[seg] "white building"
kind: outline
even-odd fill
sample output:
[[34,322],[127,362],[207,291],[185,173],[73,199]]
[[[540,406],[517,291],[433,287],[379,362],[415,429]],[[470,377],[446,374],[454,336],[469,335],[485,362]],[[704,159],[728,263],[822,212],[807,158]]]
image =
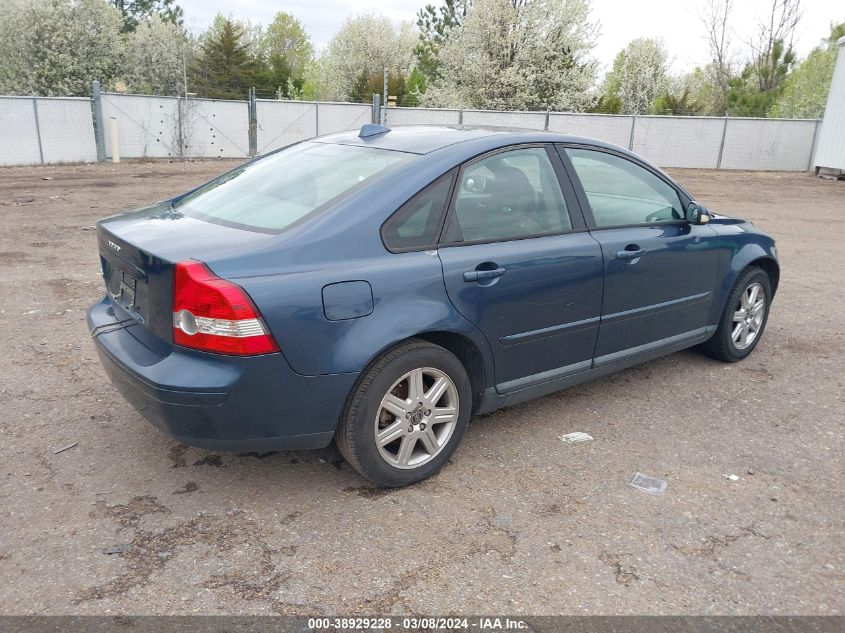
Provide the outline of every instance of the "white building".
[[823,168],[845,171],[845,35],[838,40],[838,55],[825,109],[823,120],[820,127],[814,162],[816,173]]

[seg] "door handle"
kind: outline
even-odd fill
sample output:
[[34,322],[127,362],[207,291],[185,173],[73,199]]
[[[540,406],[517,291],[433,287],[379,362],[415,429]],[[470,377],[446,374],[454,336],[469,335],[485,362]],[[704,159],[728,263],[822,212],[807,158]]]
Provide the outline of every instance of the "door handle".
[[507,269],[499,267],[499,268],[468,271],[463,273],[463,278],[465,282],[470,282],[488,280],[498,278],[505,274],[506,270]]
[[645,253],[645,249],[640,248],[638,244],[630,244],[623,250],[618,251],[615,255],[616,259],[620,259],[624,260],[633,259],[639,257]]

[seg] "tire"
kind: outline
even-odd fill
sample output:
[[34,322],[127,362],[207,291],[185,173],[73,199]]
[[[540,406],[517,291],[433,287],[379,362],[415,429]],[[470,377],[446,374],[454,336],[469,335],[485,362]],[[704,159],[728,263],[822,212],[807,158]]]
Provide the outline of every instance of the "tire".
[[[453,454],[462,439],[471,414],[472,392],[469,377],[461,362],[452,354],[439,346],[417,339],[412,339],[385,353],[366,370],[350,397],[335,436],[336,445],[346,460],[354,469],[380,487],[398,487],[416,483],[436,473]],[[438,393],[431,393],[436,384]]]
[[[764,271],[755,267],[749,267],[738,278],[729,296],[719,322],[718,328],[712,337],[701,346],[704,352],[713,358],[726,362],[737,362],[747,357],[756,347],[763,335],[768,318],[772,296],[770,279]],[[761,295],[763,301],[761,309],[746,312],[751,292],[756,286],[757,290],[755,305],[759,304]],[[753,319],[742,328],[745,318]],[[743,344],[743,331],[748,333]],[[740,330],[738,339],[736,329],[739,325]]]

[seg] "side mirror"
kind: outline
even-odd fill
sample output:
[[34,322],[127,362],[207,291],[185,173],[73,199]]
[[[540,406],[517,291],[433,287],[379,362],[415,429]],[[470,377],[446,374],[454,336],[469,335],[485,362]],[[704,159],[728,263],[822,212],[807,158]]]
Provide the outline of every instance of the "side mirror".
[[707,210],[695,202],[690,202],[686,211],[686,220],[695,225],[702,225],[707,223],[711,219]]

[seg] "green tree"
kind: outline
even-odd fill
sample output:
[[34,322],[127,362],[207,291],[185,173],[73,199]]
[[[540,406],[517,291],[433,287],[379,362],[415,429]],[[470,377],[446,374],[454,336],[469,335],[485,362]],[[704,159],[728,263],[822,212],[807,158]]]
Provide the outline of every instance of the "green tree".
[[728,114],[735,116],[746,116],[765,117],[769,113],[780,94],[784,83],[797,59],[791,45],[800,17],[800,0],[770,0],[769,11],[764,13],[758,28],[758,33],[751,43],[753,55],[740,74],[729,79],[726,100]]
[[415,67],[408,76],[407,85],[407,100],[401,105],[418,106],[420,96],[425,93],[428,82],[427,78],[419,67]]
[[310,38],[298,20],[289,13],[278,12],[262,36],[261,46],[262,52],[266,57],[268,72],[264,82],[273,86],[280,98],[292,98],[302,91],[305,71],[313,56],[313,48]]
[[694,98],[689,88],[684,88],[679,95],[666,92],[658,96],[652,105],[651,113],[661,115],[682,115],[689,116],[702,114],[703,109],[701,105],[695,102]]
[[247,93],[266,73],[266,69],[251,51],[251,45],[247,38],[247,31],[243,25],[228,18],[217,16],[214,24],[201,38],[199,55],[192,65],[192,85],[199,94],[206,97],[226,99],[244,99]]
[[793,118],[822,118],[834,70],[838,51],[837,40],[845,34],[845,22],[831,27],[831,34],[821,45],[813,49],[808,56],[784,81],[783,89],[770,111],[770,116]]
[[277,53],[271,53],[267,63],[262,65],[262,71],[256,78],[256,89],[260,85],[262,89],[262,94],[268,90],[274,91],[276,98],[285,99],[291,98],[289,91],[289,85],[295,89],[301,89],[302,85],[301,76],[295,84],[294,81],[294,76],[285,56]]
[[[357,77],[353,89],[354,95],[360,95],[360,97],[352,100],[365,103],[370,102],[371,94],[383,94],[384,82],[383,72],[378,73],[374,73],[364,70]],[[400,72],[395,72],[388,75],[388,97],[395,97],[397,105],[408,105],[408,90],[406,77]]]
[[713,81],[713,77],[707,71],[717,68],[714,63],[707,68],[697,67],[692,71],[680,76],[670,77],[667,82],[665,91],[657,96],[651,107],[652,114],[668,115],[695,116],[697,115],[720,116],[724,113],[720,110],[721,96],[718,83]]
[[108,0],[110,4],[119,10],[123,16],[125,32],[134,31],[140,23],[154,16],[177,25],[181,25],[183,20],[183,10],[172,0]]
[[622,109],[622,102],[620,97],[616,94],[609,95],[607,94],[601,94],[595,104],[588,110],[593,113],[610,114],[620,114]]
[[419,41],[413,50],[417,60],[416,67],[425,80],[418,82],[417,89],[421,88],[420,93],[424,92],[427,84],[437,79],[439,67],[438,54],[453,29],[460,26],[468,10],[472,4],[472,0],[445,0],[444,4],[438,8],[429,3],[417,12],[417,26],[419,33]]
[[782,41],[778,40],[772,46],[771,50],[767,51],[763,59],[758,59],[746,66],[740,75],[729,80],[728,84],[727,103],[728,113],[733,116],[766,117],[779,96],[782,85],[795,62],[795,55],[791,47],[786,47]]

